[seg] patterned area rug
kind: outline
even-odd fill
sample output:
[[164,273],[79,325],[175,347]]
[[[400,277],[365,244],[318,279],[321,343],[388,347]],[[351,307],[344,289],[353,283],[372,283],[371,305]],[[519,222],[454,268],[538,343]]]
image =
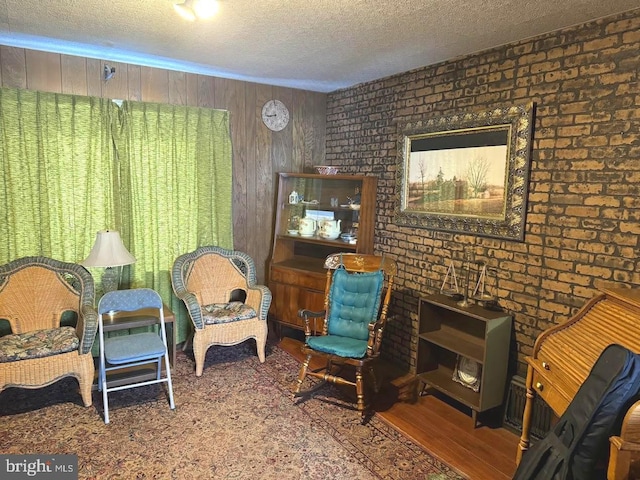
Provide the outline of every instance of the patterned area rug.
[[39,390],[8,389],[0,394],[0,452],[6,454],[78,454],[80,479],[198,479],[317,479],[464,480],[463,476],[429,454],[375,416],[365,425],[361,425],[359,413],[342,407],[341,392],[332,386],[320,388],[315,398],[294,404],[290,392],[300,364],[287,353],[274,346],[268,347],[266,363],[259,364],[253,341],[232,347],[214,347],[209,350],[203,376],[195,377],[192,357],[180,353],[173,375],[176,410],[171,412],[163,388],[157,385],[112,393],[110,397],[110,425],[103,424],[101,395],[94,391],[94,407],[83,408],[74,379],[66,379]]

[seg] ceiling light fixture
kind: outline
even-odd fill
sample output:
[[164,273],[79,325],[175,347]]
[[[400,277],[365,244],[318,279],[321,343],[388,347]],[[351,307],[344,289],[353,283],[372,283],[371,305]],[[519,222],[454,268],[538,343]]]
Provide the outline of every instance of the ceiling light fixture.
[[178,14],[187,20],[194,21],[197,19],[208,19],[214,16],[218,9],[218,4],[217,0],[185,0],[183,3],[174,4],[174,8]]

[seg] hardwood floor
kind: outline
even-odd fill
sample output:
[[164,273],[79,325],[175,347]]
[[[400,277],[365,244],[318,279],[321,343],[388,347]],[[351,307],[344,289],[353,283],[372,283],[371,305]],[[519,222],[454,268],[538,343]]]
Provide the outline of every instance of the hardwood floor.
[[[391,366],[380,364],[384,384],[374,407],[377,415],[412,439],[430,453],[452,466],[472,480],[504,480],[511,479],[515,470],[515,454],[519,439],[517,435],[503,428],[481,424],[475,429],[469,412],[465,411],[463,407],[451,405],[444,398],[433,395],[417,396],[408,376],[396,371]],[[284,336],[278,344],[281,348],[301,360],[300,340]],[[488,423],[501,424],[500,420]]]

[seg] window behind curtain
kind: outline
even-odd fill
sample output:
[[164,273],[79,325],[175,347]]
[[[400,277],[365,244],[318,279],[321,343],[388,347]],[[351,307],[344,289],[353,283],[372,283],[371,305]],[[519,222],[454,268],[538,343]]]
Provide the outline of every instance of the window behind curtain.
[[113,225],[112,186],[114,152],[109,131],[114,112],[112,101],[104,99],[2,88],[0,92],[0,179],[0,262],[4,263],[23,256],[44,255],[70,262],[79,262],[86,256],[95,238],[96,231]]
[[[121,129],[116,141],[118,156],[120,160],[120,197],[122,211],[128,213],[123,219],[122,231],[124,240],[137,260],[131,272],[131,286],[145,286],[156,289],[164,299],[172,298],[171,308],[179,317],[186,318],[183,304],[173,297],[170,279],[170,269],[177,256],[204,245],[214,245],[233,249],[232,224],[232,155],[228,111],[135,102],[123,102]],[[189,329],[189,321],[179,320],[178,342],[187,337]]]
[[[43,255],[71,262],[79,262],[87,256],[98,230],[109,228],[120,231],[125,244],[137,259],[136,264],[125,268],[124,283],[134,287],[147,287],[156,289],[177,314],[178,341],[185,340],[190,327],[183,305],[171,294],[170,269],[176,257],[201,245],[215,245],[233,249],[232,214],[232,154],[228,112],[210,109],[131,102],[124,102],[120,110],[111,100],[4,88],[0,92],[0,159],[2,170],[0,186],[0,214],[0,264],[27,255]],[[92,269],[95,276],[102,275],[101,269]]]

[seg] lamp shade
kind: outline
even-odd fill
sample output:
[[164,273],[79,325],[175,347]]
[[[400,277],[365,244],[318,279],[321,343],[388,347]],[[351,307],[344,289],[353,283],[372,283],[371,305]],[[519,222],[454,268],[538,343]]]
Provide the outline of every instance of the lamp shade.
[[127,265],[135,263],[136,259],[125,247],[118,231],[103,230],[97,233],[95,242],[88,256],[81,264],[86,267],[113,267]]

